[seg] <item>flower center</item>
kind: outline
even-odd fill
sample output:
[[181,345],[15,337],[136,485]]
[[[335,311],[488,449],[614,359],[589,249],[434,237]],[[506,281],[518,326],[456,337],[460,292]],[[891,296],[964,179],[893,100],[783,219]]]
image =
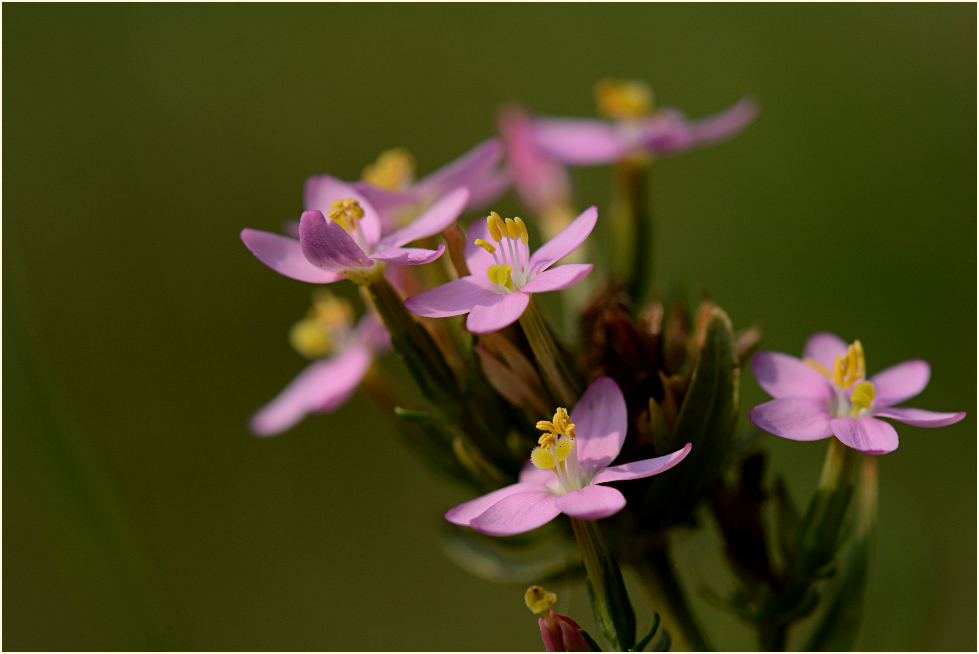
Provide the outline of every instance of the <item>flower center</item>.
[[864,351],[860,340],[855,340],[848,348],[846,354],[836,356],[831,369],[826,368],[817,362],[808,358],[804,359],[805,363],[820,372],[830,380],[836,392],[836,397],[830,401],[829,409],[837,418],[862,416],[867,414],[876,394],[876,389],[872,383],[864,380],[866,373],[866,364]]
[[289,333],[290,344],[298,353],[307,358],[314,359],[332,354],[345,348],[354,318],[353,308],[348,300],[334,296],[328,290],[322,289],[315,292],[313,296],[313,305],[307,312],[306,316],[293,325]]
[[337,223],[346,231],[352,234],[358,226],[358,221],[363,218],[364,212],[358,201],[352,198],[334,200],[328,213],[328,217]]
[[362,171],[362,180],[384,190],[399,191],[405,190],[413,184],[415,177],[415,159],[406,149],[398,147],[386,150],[379,155],[375,163],[367,165]]
[[493,256],[495,264],[488,267],[487,275],[490,282],[503,288],[507,292],[521,289],[530,279],[529,265],[530,251],[528,243],[529,235],[524,221],[520,217],[503,219],[495,212],[491,212],[487,219],[487,224],[492,240],[496,242],[496,246],[482,239],[476,239],[475,244],[488,252]]
[[653,92],[647,84],[639,81],[605,79],[598,82],[595,87],[594,93],[600,115],[615,120],[633,120],[653,113]]
[[531,460],[534,466],[541,470],[553,470],[559,483],[558,493],[563,495],[572,490],[583,489],[581,472],[578,465],[576,443],[575,426],[571,421],[566,409],[558,408],[551,421],[538,421],[536,428],[545,432],[539,439],[539,445],[531,452]]

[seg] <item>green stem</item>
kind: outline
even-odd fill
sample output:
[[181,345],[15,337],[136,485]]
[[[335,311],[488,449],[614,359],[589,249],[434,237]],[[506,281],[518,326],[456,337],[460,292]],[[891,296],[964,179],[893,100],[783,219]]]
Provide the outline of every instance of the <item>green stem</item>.
[[637,307],[643,306],[653,277],[654,255],[654,234],[653,217],[649,207],[651,161],[647,157],[633,156],[625,159],[615,166],[615,191],[616,195],[613,227],[626,269],[627,291]]
[[537,308],[532,297],[531,300],[519,321],[532,350],[538,367],[545,383],[557,401],[567,408],[573,407],[581,393],[581,386],[576,372],[558,347]]
[[785,651],[787,638],[787,625],[783,623],[776,623],[774,624],[762,624],[758,626],[759,646],[759,651],[765,651],[776,652]]
[[653,604],[653,608],[662,615],[663,625],[674,633],[678,645],[684,646],[694,651],[708,651],[712,649],[702,632],[689,606],[682,588],[674,572],[675,567],[670,558],[668,551],[664,548],[651,548],[640,555],[637,562],[643,584]]
[[571,523],[578,542],[587,578],[587,582],[597,623],[614,651],[627,651],[635,645],[636,625],[635,615],[627,594],[621,573],[596,522],[592,520],[581,520],[571,517]]

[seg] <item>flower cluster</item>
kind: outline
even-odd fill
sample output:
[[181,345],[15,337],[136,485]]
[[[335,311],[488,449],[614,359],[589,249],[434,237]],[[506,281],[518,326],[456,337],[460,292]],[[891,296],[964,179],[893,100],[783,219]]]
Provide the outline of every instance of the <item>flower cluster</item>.
[[[444,548],[456,562],[485,577],[533,582],[581,567],[588,582],[596,621],[613,651],[643,651],[657,632],[656,650],[678,642],[691,649],[709,649],[669,559],[670,530],[702,526],[699,511],[712,511],[737,583],[728,602],[738,616],[758,628],[761,648],[784,648],[787,627],[814,609],[820,586],[843,552],[852,486],[857,483],[853,556],[864,556],[875,513],[877,480],[874,456],[898,449],[897,431],[884,418],[919,427],[949,426],[966,415],[894,406],[922,392],[931,374],[927,362],[913,359],[868,376],[863,343],[816,332],[805,345],[802,359],[768,351],[753,353],[762,335],[757,326],[736,333],[726,313],[705,295],[692,315],[682,301],[664,305],[649,282],[651,231],[647,192],[649,176],[660,158],[724,141],[743,131],[757,116],[760,104],[748,95],[718,115],[691,121],[675,109],[655,107],[651,88],[638,81],[603,80],[594,88],[600,119],[537,116],[512,103],[498,114],[499,136],[485,140],[454,161],[416,181],[414,156],[401,147],[385,151],[352,183],[324,174],[306,180],[303,213],[280,234],[244,228],[240,239],[259,261],[285,277],[320,286],[347,280],[360,288],[365,310],[358,321],[351,301],[318,286],[311,307],[288,333],[293,349],[312,363],[251,418],[250,427],[259,437],[282,433],[308,415],[338,410],[359,388],[391,417],[399,434],[432,468],[465,485],[476,497],[445,512]],[[761,432],[799,441],[829,439],[823,474],[803,519],[780,483],[766,484]],[[526,594],[547,651],[595,651],[600,646],[574,620],[550,610],[557,597],[535,585]],[[611,211],[575,208],[568,166],[609,165],[616,167]],[[654,597],[665,598],[646,637],[642,639],[617,561],[635,563]],[[737,434],[741,370],[750,360],[755,379],[774,399],[750,410],[755,432]],[[413,407],[385,370],[383,356],[392,349],[403,362],[427,405]],[[512,188],[526,214],[504,218],[492,207]],[[599,243],[607,243],[610,271],[592,263]],[[843,618],[829,611],[821,629],[843,629]],[[782,545],[779,557],[768,553],[774,541]]]

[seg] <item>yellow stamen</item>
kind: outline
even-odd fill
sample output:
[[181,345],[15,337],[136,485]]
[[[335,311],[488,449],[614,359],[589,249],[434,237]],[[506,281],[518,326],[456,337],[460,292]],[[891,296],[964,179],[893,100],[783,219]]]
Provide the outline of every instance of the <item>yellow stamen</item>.
[[476,239],[474,244],[482,248],[491,254],[495,253],[496,249],[493,245],[482,239]]
[[828,378],[831,376],[830,371],[823,366],[819,363],[814,360],[806,357],[803,361],[808,365],[816,370]]
[[831,380],[833,384],[839,388],[848,388],[863,379],[866,374],[866,365],[864,351],[861,342],[857,340],[849,346],[845,355],[836,357],[833,366]]
[[514,217],[514,221],[520,229],[520,233],[519,237],[522,243],[526,245],[529,241],[529,236],[527,228],[523,220],[519,217]]
[[555,454],[559,462],[563,462],[571,452],[573,448],[574,442],[573,438],[567,436],[563,436],[557,440],[555,450]]
[[[491,212],[490,217],[493,221],[496,227],[496,233],[491,228],[491,234],[498,243],[501,239],[508,236],[508,229],[504,220],[497,212]],[[499,237],[496,237],[498,233]]]
[[336,222],[346,231],[350,234],[356,227],[356,221],[362,219],[364,215],[364,211],[357,200],[352,198],[332,201],[328,217]]
[[496,215],[494,211],[490,216],[486,217],[487,225],[491,238],[498,243],[502,241],[502,233],[494,217]]
[[554,456],[551,452],[549,448],[538,447],[533,449],[531,456],[531,461],[535,467],[541,470],[552,470],[556,468],[557,463]]
[[553,434],[558,434],[559,432],[555,425],[550,421],[539,421],[536,425],[537,430],[547,431]]
[[362,175],[363,180],[379,188],[396,191],[409,188],[414,181],[415,159],[406,149],[398,147],[386,150],[379,155],[375,163],[367,165],[363,170]]
[[340,333],[346,333],[350,328],[354,319],[354,309],[348,300],[335,297],[329,290],[321,289],[313,293],[313,304],[304,318],[293,325],[289,333],[289,342],[296,351],[307,358],[313,359],[332,354],[334,347],[333,339]]
[[537,585],[529,587],[525,594],[525,602],[528,608],[535,614],[541,614],[548,610],[557,600],[557,595]]
[[549,447],[557,442],[557,435],[551,433],[541,435],[538,442],[541,447]]
[[520,237],[520,230],[513,219],[509,218],[505,218],[505,224],[507,229],[507,233],[510,238],[515,241]]
[[512,271],[512,266],[505,264],[499,265],[495,264],[488,267],[487,272],[488,279],[492,283],[507,287],[510,282],[510,274]]
[[332,352],[332,344],[329,336],[315,319],[309,318],[304,318],[293,325],[289,332],[289,341],[294,350],[306,358],[314,359],[328,355]]
[[852,406],[851,416],[856,417],[861,410],[870,408],[876,394],[875,386],[870,382],[864,381],[857,384],[851,394],[850,399]]
[[594,90],[595,97],[600,115],[616,120],[633,119],[647,115],[653,112],[653,94],[651,88],[646,84],[639,81],[604,79],[597,83]]

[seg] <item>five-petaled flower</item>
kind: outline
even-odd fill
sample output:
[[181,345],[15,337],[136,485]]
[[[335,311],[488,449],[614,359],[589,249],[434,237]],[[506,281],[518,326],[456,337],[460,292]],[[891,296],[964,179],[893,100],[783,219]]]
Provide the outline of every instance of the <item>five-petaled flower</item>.
[[864,352],[859,340],[849,346],[837,336],[829,333],[815,333],[806,342],[802,360],[782,353],[762,351],[753,356],[752,369],[758,384],[775,399],[755,407],[750,411],[750,419],[757,426],[778,436],[799,441],[817,440],[834,436],[847,446],[868,454],[884,454],[898,449],[898,434],[893,426],[876,418],[888,418],[918,427],[941,427],[957,422],[965,416],[965,412],[941,413],[912,408],[892,406],[920,394],[930,379],[930,366],[921,359],[904,361],[867,378]]
[[503,156],[503,146],[497,138],[490,138],[478,144],[460,157],[418,181],[414,181],[414,160],[405,149],[396,148],[383,152],[375,162],[364,169],[363,181],[351,184],[377,211],[385,231],[393,230],[405,224],[431,206],[436,200],[455,188],[464,187],[471,192],[464,210],[473,211],[479,210],[498,198],[510,185],[510,173],[499,165]]
[[668,455],[609,467],[622,448],[628,424],[626,403],[620,388],[610,377],[600,377],[588,387],[569,416],[566,410],[559,408],[552,421],[540,421],[537,426],[545,432],[520,475],[519,482],[457,506],[445,514],[446,520],[458,525],[468,525],[483,533],[498,536],[519,534],[543,525],[562,513],[584,520],[595,520],[611,516],[626,506],[626,499],[618,489],[601,485],[609,482],[638,479],[664,472],[682,461],[690,451],[692,444]]
[[565,289],[575,284],[591,271],[592,264],[568,264],[550,267],[556,262],[581,246],[597,222],[597,209],[591,206],[563,230],[531,254],[527,229],[520,218],[504,220],[494,212],[483,222],[479,221],[470,226],[467,236],[466,259],[471,274],[407,299],[404,306],[417,315],[434,318],[453,316],[468,313],[466,327],[472,333],[488,333],[504,328],[519,319],[530,301],[530,294]]
[[728,109],[714,116],[697,120],[688,120],[682,112],[671,108],[653,109],[652,94],[642,83],[606,80],[597,85],[596,92],[600,111],[613,120],[538,117],[533,120],[533,131],[535,143],[541,152],[559,162],[580,166],[605,164],[621,160],[635,153],[645,153],[661,156],[681,153],[698,146],[714,144],[731,138],[752,122],[758,111],[758,102],[751,96],[744,97]]
[[250,421],[250,429],[258,436],[271,436],[291,428],[309,413],[328,413],[337,409],[349,400],[368,371],[375,358],[391,349],[390,338],[385,327],[370,310],[362,316],[357,325],[351,330],[353,312],[349,303],[328,293],[317,293],[314,305],[305,318],[295,324],[290,333],[290,340],[294,348],[306,357],[317,360],[310,364],[272,400],[253,415]]
[[241,231],[241,239],[252,253],[267,266],[287,277],[311,283],[331,283],[348,276],[355,279],[371,272],[377,261],[403,265],[425,264],[435,260],[445,251],[444,243],[435,250],[403,247],[409,243],[440,233],[460,215],[469,199],[469,190],[460,187],[446,194],[421,216],[402,228],[386,233],[373,206],[351,186],[325,174],[306,181],[305,204],[307,208],[300,220],[299,239],[247,228]]

